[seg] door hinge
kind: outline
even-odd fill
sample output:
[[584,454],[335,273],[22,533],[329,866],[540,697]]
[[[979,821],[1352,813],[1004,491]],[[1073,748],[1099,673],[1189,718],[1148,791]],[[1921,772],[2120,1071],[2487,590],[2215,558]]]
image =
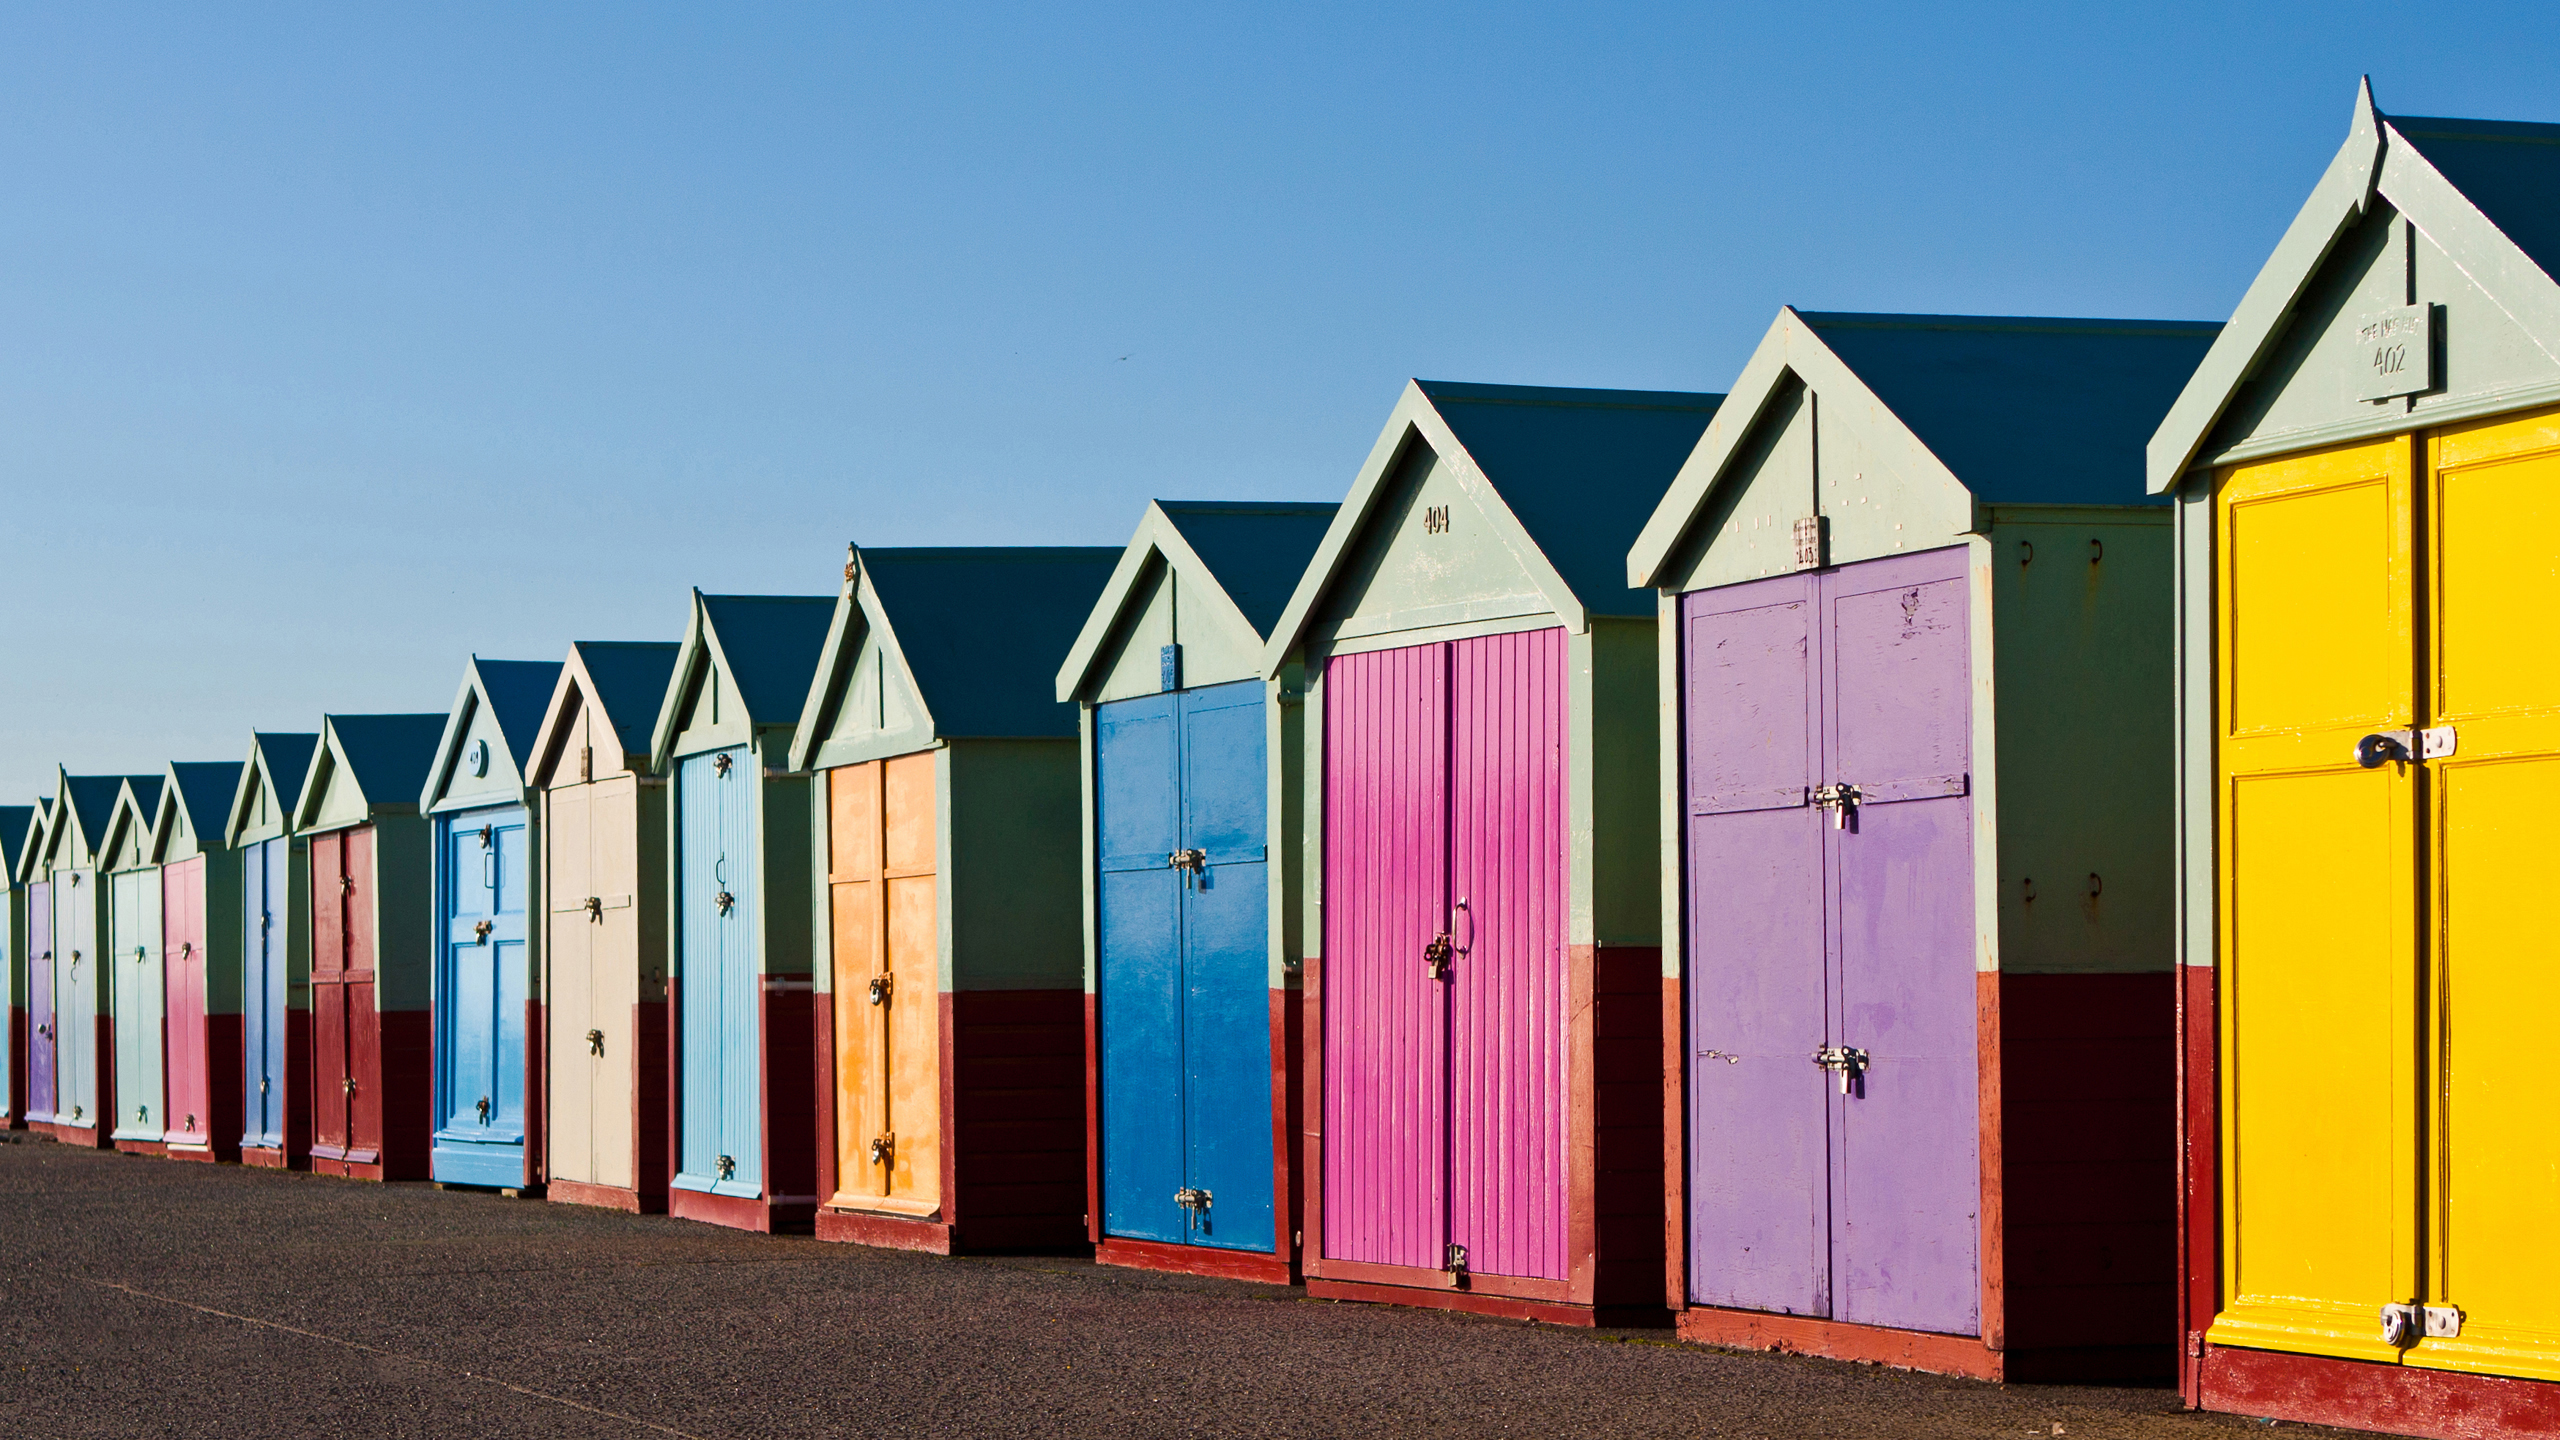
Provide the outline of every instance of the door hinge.
[[1812,793],[1812,802],[1816,807],[1830,811],[1834,829],[1844,829],[1847,820],[1861,798],[1859,787],[1853,784],[1835,783],[1817,787]]
[[1858,1047],[1824,1046],[1816,1049],[1811,1058],[1820,1068],[1837,1073],[1841,1094],[1851,1095],[1853,1083],[1861,1097],[1863,1092],[1863,1075],[1870,1062],[1869,1053]]

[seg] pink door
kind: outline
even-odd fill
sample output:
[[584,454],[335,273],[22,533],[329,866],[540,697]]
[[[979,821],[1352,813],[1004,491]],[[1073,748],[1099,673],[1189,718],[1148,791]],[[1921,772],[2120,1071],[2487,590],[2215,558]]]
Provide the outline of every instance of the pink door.
[[1566,1276],[1565,859],[1565,635],[1558,629],[1336,657],[1327,665],[1324,1004],[1324,1255],[1331,1259],[1548,1279]]
[[163,867],[161,871],[164,969],[166,989],[166,1144],[201,1148],[210,1146],[212,1119],[206,1010],[205,859],[199,856]]

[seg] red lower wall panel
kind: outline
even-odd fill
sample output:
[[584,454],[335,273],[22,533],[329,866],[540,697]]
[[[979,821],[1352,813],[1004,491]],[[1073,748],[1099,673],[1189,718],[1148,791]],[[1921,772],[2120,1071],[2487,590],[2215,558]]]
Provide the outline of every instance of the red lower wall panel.
[[942,996],[950,1111],[945,1115],[946,1173],[951,1180],[943,1213],[954,1230],[955,1250],[1081,1250],[1086,1246],[1085,1187],[1083,992],[1079,990],[957,991]]
[[12,1004],[8,1010],[7,1022],[9,1043],[7,1076],[8,1102],[5,1114],[5,1129],[24,1129],[27,1124],[27,1057],[29,1024],[26,1009]]
[[2205,1346],[2194,1367],[2201,1408],[2261,1418],[2425,1437],[2429,1440],[2509,1440],[2560,1436],[2560,1384],[2283,1353]]

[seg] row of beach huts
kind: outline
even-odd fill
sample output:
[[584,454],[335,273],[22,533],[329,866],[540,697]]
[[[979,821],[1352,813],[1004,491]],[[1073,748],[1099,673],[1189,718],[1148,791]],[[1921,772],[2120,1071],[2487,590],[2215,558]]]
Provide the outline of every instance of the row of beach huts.
[[2383,117],[2361,91],[2349,136],[2228,324],[1780,312],[1728,395],[1411,383],[1340,504],[1155,502],[1125,548],[853,549],[832,595],[695,596],[681,638],[575,643],[551,660],[470,660],[444,712],[329,715],[224,759],[61,780],[6,827],[9,1121],[75,1146],[462,1186],[927,1252],[1090,1249],[1100,1261],[1305,1285],[1312,1294],[1576,1324],[1675,1322],[1682,1337],[2008,1380],[2177,1378],[2194,1406],[2444,1436],[2560,1433],[2560,1141],[2533,1057],[2560,1004],[2560,945],[2545,914],[2560,868],[2560,126]]

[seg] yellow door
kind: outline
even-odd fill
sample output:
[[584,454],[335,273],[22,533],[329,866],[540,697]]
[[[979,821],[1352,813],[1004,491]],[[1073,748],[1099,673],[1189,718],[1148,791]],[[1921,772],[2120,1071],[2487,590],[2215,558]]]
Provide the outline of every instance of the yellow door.
[[2217,489],[2221,1092],[2224,1251],[2223,1308],[2208,1336],[2216,1343],[2392,1361],[2399,1353],[2382,1342],[2380,1308],[2418,1293],[2417,765],[2358,766],[2353,753],[2360,736],[2412,726],[2416,695],[2413,613],[2411,442],[2403,438],[2234,468]]
[[2560,1005],[2560,938],[2554,938],[2550,904],[2560,878],[2560,540],[2560,414],[2445,429],[2431,441],[2433,484],[2428,502],[2431,723],[2452,727],[2454,753],[2426,764],[2430,787],[2429,1033],[2440,1083],[2432,1088],[2427,1301],[2462,1311],[2459,1336],[2425,1338],[2409,1352],[2408,1363],[2560,1380],[2560,1139],[2541,1050]]
[[915,1215],[929,1215],[939,1209],[941,1102],[939,962],[936,881],[935,756],[926,753],[828,771],[830,908],[832,921],[838,1189],[832,1205]]

